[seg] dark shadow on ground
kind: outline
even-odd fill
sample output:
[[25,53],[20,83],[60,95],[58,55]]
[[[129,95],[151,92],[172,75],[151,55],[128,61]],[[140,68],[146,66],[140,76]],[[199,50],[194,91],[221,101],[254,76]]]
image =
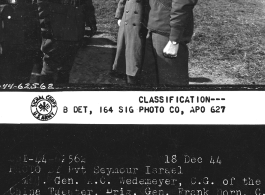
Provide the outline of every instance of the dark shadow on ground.
[[125,79],[115,78],[111,77],[110,73],[112,65],[114,61],[116,52],[116,43],[106,38],[97,37],[93,37],[88,39],[88,44],[85,46],[79,49],[78,53],[75,60],[74,65],[71,72],[70,83],[91,84],[111,84],[126,85]]
[[211,82],[213,81],[209,79],[204,77],[192,77],[194,78],[189,78],[189,82],[200,83],[206,83]]
[[[91,33],[91,31],[89,27],[86,27],[85,31],[85,35],[90,35]],[[103,34],[107,32],[99,31],[97,31],[96,34],[97,35]]]
[[116,46],[117,44],[117,43],[107,38],[98,38],[100,37],[96,38],[92,37],[93,38],[87,37],[85,37],[84,40],[87,46],[88,45],[99,45],[108,47],[109,46]]
[[[101,35],[96,35],[92,38],[88,37],[85,38],[84,46],[80,48],[77,54],[71,73],[70,79],[70,83],[75,84],[88,84],[99,85],[110,84],[117,85],[126,86],[125,78],[120,78],[112,77],[110,74],[115,57],[116,51],[116,42],[111,40],[107,38],[101,37]],[[190,83],[209,83],[213,81],[209,79],[204,77],[193,77],[188,79]],[[37,64],[34,68],[31,80],[31,82],[38,82],[41,68],[41,65],[37,66]]]

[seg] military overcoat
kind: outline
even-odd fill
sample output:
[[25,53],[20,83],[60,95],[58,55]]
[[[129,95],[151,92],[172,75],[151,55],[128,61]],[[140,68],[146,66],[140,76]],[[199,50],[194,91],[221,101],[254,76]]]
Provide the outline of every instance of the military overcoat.
[[118,5],[115,16],[116,19],[121,19],[121,23],[119,28],[117,44],[117,51],[115,59],[113,66],[113,70],[123,73],[125,73],[130,76],[135,76],[142,63],[144,42],[144,37],[140,34],[142,33],[143,25],[144,8],[145,0],[119,0]]
[[[81,45],[83,38],[85,34],[85,23],[91,27],[96,26],[96,23],[94,11],[94,7],[91,0],[37,0],[39,8],[39,13],[42,37],[43,39],[41,49],[44,53],[43,62],[43,66],[41,74],[41,82],[45,83],[49,83],[56,82],[61,84],[65,84],[69,83],[70,73],[76,54],[78,50]],[[57,77],[53,76],[57,73]],[[56,78],[56,81],[53,79]]]

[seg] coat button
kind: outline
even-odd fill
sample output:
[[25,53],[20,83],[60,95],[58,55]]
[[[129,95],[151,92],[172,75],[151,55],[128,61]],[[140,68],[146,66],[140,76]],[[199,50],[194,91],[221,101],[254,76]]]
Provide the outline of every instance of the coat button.
[[129,10],[126,10],[126,13],[129,13]]
[[125,22],[125,26],[126,25],[129,23]]
[[134,24],[133,22],[133,26],[136,26],[135,22]]
[[136,14],[138,14],[138,12],[136,11],[133,12]]

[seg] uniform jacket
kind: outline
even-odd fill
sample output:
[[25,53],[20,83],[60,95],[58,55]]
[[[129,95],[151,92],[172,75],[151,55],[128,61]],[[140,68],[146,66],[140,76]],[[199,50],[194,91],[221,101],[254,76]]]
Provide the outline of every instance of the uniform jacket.
[[95,26],[96,24],[95,14],[95,10],[91,0],[37,0],[39,8],[39,13],[42,33],[44,38],[52,38],[56,40],[73,41],[78,41],[82,39],[84,35],[85,29],[85,22],[90,26]]
[[155,32],[169,36],[169,40],[179,42],[183,41],[185,42],[189,42],[192,36],[194,23],[193,16],[193,9],[196,4],[198,0],[149,0],[150,10],[148,16],[148,29]]

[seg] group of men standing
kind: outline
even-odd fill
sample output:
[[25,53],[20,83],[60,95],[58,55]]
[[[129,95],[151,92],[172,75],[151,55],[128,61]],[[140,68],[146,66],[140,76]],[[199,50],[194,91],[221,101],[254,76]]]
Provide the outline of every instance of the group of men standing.
[[[29,82],[29,80],[34,63],[39,62],[41,57],[43,62],[40,81],[42,83],[57,83],[64,84],[68,83],[71,69],[77,52],[82,43],[85,33],[85,26],[91,27],[91,37],[95,34],[97,30],[95,15],[95,10],[91,0],[37,0],[37,3],[33,0],[0,0],[0,83],[12,83]],[[133,75],[131,79],[140,72],[141,82],[145,84],[165,85],[169,84],[176,85],[187,85],[189,81],[188,70],[188,59],[189,55],[187,44],[191,39],[193,32],[193,9],[198,0],[124,0],[138,3],[142,2],[144,6],[143,10],[144,16],[139,25],[135,23],[131,24],[136,27],[140,25],[145,27],[144,56],[144,60],[140,60],[136,66],[129,68]],[[125,20],[122,25],[127,25]],[[130,51],[135,54],[135,49]],[[133,14],[139,14],[135,10]],[[132,33],[131,29],[128,33]]]
[[188,64],[189,53],[187,45],[191,40],[193,33],[193,9],[198,0],[119,0],[116,16],[118,20],[119,27],[117,50],[116,57],[113,66],[113,75],[117,75],[121,72],[126,74],[128,84],[155,85],[189,85]]

